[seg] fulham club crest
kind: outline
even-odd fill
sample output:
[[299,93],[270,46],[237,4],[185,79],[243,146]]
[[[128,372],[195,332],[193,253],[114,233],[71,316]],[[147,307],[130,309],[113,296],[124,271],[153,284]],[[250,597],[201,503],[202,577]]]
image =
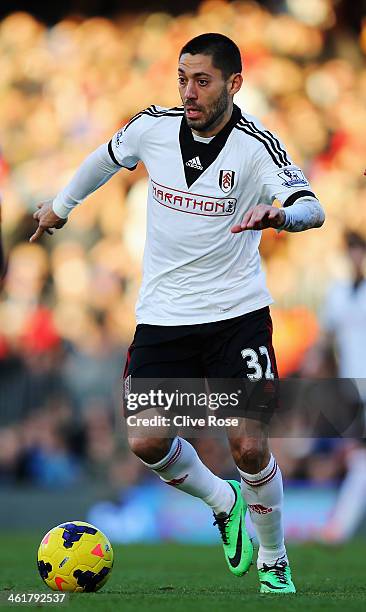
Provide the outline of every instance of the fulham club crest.
[[224,193],[227,193],[233,188],[234,184],[235,172],[231,170],[220,170],[219,179],[219,185],[221,189]]

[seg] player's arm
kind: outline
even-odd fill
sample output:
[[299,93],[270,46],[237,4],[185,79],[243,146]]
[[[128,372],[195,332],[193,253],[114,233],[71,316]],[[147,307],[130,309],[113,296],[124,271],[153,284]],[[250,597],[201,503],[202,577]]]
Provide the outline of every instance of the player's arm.
[[56,195],[55,199],[38,204],[38,209],[32,217],[38,222],[38,228],[29,241],[34,242],[45,232],[52,234],[54,229],[60,229],[67,221],[68,216],[74,208],[92,193],[104,184],[117,172],[123,167],[133,170],[140,159],[137,151],[138,135],[135,122],[125,135],[126,128],[116,133],[110,142],[102,145],[87,157],[82,163],[66,187]]
[[297,232],[319,227],[323,225],[325,218],[324,212],[320,203],[315,197],[309,195],[299,197],[297,201],[293,204],[284,204],[282,208],[278,208],[272,205],[260,204],[250,209],[244,216],[240,225],[233,226],[231,230],[234,234],[247,230],[261,230],[270,227],[280,230],[284,230],[292,232]]
[[239,233],[246,230],[262,230],[271,227],[277,229],[282,229],[286,220],[284,210],[271,205],[260,204],[249,209],[244,215],[241,223],[233,226],[230,231],[233,233]]
[[[275,160],[269,156],[266,148],[260,147],[254,160],[254,171],[258,188],[258,204],[247,211],[244,216],[241,223],[231,228],[232,233],[237,233],[247,230],[260,230],[270,227],[280,230],[284,230],[292,232],[297,232],[322,226],[325,219],[323,208],[313,192],[302,171],[291,162],[286,153],[286,165],[279,162],[279,158],[275,156]],[[283,205],[278,209],[273,203],[277,199]]]
[[33,218],[38,221],[38,227],[36,231],[29,240],[34,243],[45,231],[51,235],[54,229],[59,229],[64,226],[71,211],[89,195],[110,179],[120,168],[119,166],[112,161],[108,153],[107,145],[102,145],[84,160],[66,187],[56,195],[55,199],[44,202],[37,205],[38,210],[34,213]]

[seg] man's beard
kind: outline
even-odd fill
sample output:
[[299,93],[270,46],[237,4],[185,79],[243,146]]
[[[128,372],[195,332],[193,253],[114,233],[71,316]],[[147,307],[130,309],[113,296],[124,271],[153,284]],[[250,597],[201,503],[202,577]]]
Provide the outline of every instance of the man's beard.
[[[206,111],[206,116],[199,120],[189,119],[186,114],[186,120],[189,127],[199,132],[206,132],[215,128],[221,121],[223,115],[227,109],[229,104],[229,96],[225,86],[224,86],[220,95],[217,99]],[[206,110],[197,106],[197,110],[205,111]]]

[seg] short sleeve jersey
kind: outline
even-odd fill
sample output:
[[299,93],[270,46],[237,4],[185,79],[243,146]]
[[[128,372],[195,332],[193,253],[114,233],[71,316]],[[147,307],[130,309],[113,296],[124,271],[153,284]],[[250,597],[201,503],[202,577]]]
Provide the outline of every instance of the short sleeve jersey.
[[235,104],[230,122],[208,143],[195,140],[187,124],[182,107],[164,108],[153,105],[134,116],[128,124],[114,135],[108,146],[109,154],[116,165],[133,169],[141,159],[149,174],[147,210],[147,232],[143,264],[143,279],[136,310],[137,323],[164,325],[198,324],[232,318],[264,307],[273,301],[266,286],[258,249],[261,237],[261,231],[245,231],[239,234],[230,233],[231,226],[240,223],[247,209],[261,203],[272,204],[276,198],[285,206],[304,196],[314,195],[309,189],[309,184],[301,170],[294,166],[281,142],[255,118],[243,113]]

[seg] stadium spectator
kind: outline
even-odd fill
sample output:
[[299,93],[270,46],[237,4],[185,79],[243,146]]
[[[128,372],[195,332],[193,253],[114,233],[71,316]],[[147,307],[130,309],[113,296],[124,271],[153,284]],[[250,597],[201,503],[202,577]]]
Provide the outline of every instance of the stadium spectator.
[[2,221],[1,214],[2,216],[1,198],[0,201],[0,291],[1,289],[6,270],[6,262],[4,249],[3,245],[2,234]]
[[[330,289],[325,304],[323,318],[324,329],[326,333],[325,342],[334,349],[338,359],[337,375],[341,378],[355,378],[365,407],[366,405],[366,282],[365,276],[366,241],[363,235],[355,231],[346,231],[344,238],[349,267],[348,277],[333,284]],[[323,539],[333,543],[341,542],[354,536],[366,511],[366,450],[365,439],[366,431],[359,426],[356,439],[349,442],[344,450],[346,458],[346,473],[339,490],[338,495],[331,517],[323,532]]]
[[[326,342],[334,346],[338,361],[338,375],[343,378],[353,378],[366,379],[366,285],[365,272],[366,250],[366,239],[357,231],[346,231],[344,239],[349,266],[348,278],[333,283],[328,292],[323,311],[323,327],[327,334]],[[363,397],[366,401],[366,390]]]

